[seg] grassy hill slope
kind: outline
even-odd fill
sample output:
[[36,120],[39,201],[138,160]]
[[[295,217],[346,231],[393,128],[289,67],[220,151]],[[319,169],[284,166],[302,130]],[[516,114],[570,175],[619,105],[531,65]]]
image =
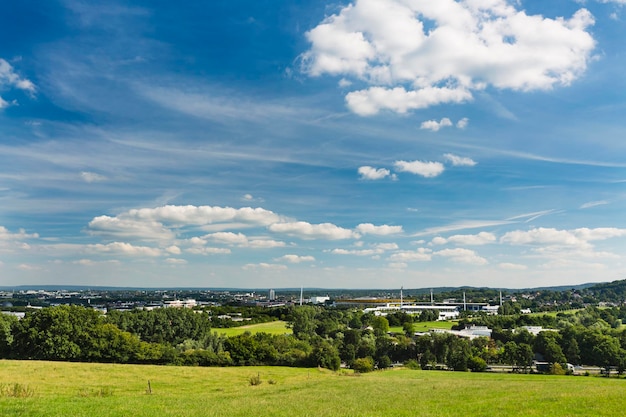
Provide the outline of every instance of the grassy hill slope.
[[[0,361],[0,402],[0,413],[3,417],[120,416],[339,416],[457,416],[461,415],[482,416],[504,415],[527,416],[621,416],[625,402],[623,398],[624,380],[592,377],[566,377],[531,375],[488,374],[400,370],[378,372],[356,376],[348,372],[334,373],[326,370],[271,367],[208,368],[91,364],[54,362]],[[5,396],[15,385],[32,390],[32,396],[18,398]],[[258,375],[263,383],[255,386],[250,384],[250,378]],[[148,394],[148,380],[152,390]]]

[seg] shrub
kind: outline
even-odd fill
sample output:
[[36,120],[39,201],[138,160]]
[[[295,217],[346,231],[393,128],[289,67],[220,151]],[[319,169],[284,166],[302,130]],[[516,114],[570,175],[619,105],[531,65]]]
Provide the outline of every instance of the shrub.
[[419,363],[414,359],[410,359],[405,363],[405,367],[409,369],[416,370],[420,370],[421,368]]
[[352,368],[355,372],[362,373],[372,372],[374,369],[374,362],[372,358],[371,357],[368,357],[364,358],[359,358],[353,361]]
[[249,384],[252,386],[256,386],[261,384],[262,382],[260,376],[260,374],[255,375],[257,376],[253,376],[249,378]]
[[468,359],[468,363],[467,364],[469,369],[473,372],[482,372],[486,371],[487,367],[485,360],[480,357],[474,356],[473,356]]
[[566,373],[566,372],[562,366],[558,363],[554,363],[551,367],[550,373],[554,375],[565,375]]
[[32,397],[34,394],[34,390],[27,386],[17,383],[13,384],[0,384],[0,397],[8,397],[21,398]]

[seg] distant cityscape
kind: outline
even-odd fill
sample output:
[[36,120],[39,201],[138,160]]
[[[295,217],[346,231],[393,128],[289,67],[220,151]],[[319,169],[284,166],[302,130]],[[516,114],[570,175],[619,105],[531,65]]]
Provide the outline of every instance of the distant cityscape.
[[625,301],[617,295],[613,296],[602,291],[603,287],[612,284],[585,284],[580,286],[520,290],[464,287],[460,288],[404,289],[391,290],[387,289],[311,289],[307,288],[271,289],[190,289],[183,288],[161,289],[119,288],[98,287],[94,288],[53,286],[31,287],[5,287],[0,292],[2,310],[23,311],[28,308],[36,308],[68,304],[88,306],[105,312],[112,309],[121,310],[177,307],[196,308],[222,306],[252,306],[268,308],[306,304],[342,308],[357,307],[366,311],[385,315],[390,312],[401,311],[411,314],[418,314],[425,310],[437,310],[440,319],[456,319],[462,311],[496,314],[504,305],[516,306],[518,313],[526,313],[584,307],[588,305],[620,305]]

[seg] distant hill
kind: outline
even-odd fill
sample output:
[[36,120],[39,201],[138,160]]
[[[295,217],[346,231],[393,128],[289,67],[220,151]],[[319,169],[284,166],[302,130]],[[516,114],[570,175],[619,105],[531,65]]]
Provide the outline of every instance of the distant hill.
[[[431,291],[436,294],[465,290],[470,291],[502,291],[508,293],[539,291],[556,291],[581,290],[588,289],[599,292],[612,291],[626,295],[626,280],[607,283],[589,283],[574,285],[535,287],[519,289],[498,287],[474,287],[470,286],[450,287],[404,288],[404,293],[421,294],[427,294]],[[153,291],[157,290],[178,291],[236,291],[265,292],[271,288],[237,288],[215,287],[126,287],[87,285],[79,285],[69,284],[67,285],[34,285],[2,286],[0,290],[21,291],[19,290],[70,291]],[[311,287],[304,287],[303,291],[308,293],[313,292],[339,293],[343,292],[360,293],[399,293],[400,288],[386,289],[319,288]],[[276,291],[287,292],[299,292],[301,288],[272,288]]]
[[618,280],[613,282],[596,284],[585,289],[590,292],[598,301],[622,301],[626,300],[626,280]]

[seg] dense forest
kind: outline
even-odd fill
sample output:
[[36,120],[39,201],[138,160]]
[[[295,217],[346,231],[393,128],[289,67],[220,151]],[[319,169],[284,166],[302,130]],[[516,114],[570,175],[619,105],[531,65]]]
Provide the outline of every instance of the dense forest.
[[[626,369],[626,330],[621,324],[626,318],[626,307],[599,308],[595,307],[549,315],[504,314],[491,316],[479,315],[461,319],[458,329],[470,324],[488,326],[493,330],[491,338],[481,337],[471,340],[444,333],[414,334],[414,322],[431,320],[432,311],[416,317],[401,312],[382,317],[355,310],[308,306],[284,307],[261,314],[254,307],[248,313],[260,320],[284,319],[288,322],[294,334],[275,335],[246,333],[231,337],[221,336],[213,321],[218,315],[210,311],[171,308],[150,310],[112,311],[105,315],[94,309],[72,305],[30,310],[22,320],[0,313],[0,358],[74,361],[211,366],[267,365],[302,366],[318,366],[336,370],[343,364],[360,372],[386,368],[395,363],[425,369],[444,367],[448,369],[482,371],[493,365],[504,364],[513,366],[515,371],[528,372],[534,359],[539,359],[550,364],[550,371],[558,372],[567,369],[565,363],[613,367],[621,373]],[[523,326],[540,326],[550,330],[533,335]],[[401,327],[403,332],[389,333],[390,326]],[[519,306],[510,305],[508,309],[514,312]]]

